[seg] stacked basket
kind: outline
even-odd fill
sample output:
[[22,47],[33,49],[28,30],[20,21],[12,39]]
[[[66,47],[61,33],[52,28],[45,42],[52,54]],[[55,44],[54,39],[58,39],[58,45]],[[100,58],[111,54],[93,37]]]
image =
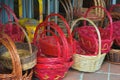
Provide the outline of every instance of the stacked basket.
[[[48,17],[49,18],[52,16],[57,16],[61,18],[64,22],[67,27],[67,29],[69,29],[68,23],[66,21],[61,15],[57,14],[50,14],[52,15],[48,15],[45,21],[44,21],[40,24],[37,26],[35,33],[34,39],[34,43],[38,48],[37,66],[36,64],[34,71],[35,69],[35,76],[39,78],[39,79],[46,80],[62,80],[68,70],[69,69],[73,62],[72,57],[73,52],[74,54],[73,47],[73,42],[71,37],[70,30],[68,30],[68,35],[67,37],[66,37],[61,29],[56,23],[52,21],[48,21]],[[43,27],[43,25],[45,30],[40,33],[40,31],[39,33],[41,27]],[[70,48],[68,47],[70,44]],[[49,30],[48,28],[49,26]]]

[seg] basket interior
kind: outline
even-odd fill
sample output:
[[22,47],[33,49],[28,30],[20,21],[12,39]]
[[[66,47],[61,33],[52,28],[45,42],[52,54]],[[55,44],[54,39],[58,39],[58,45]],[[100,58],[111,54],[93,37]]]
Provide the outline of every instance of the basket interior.
[[[29,57],[31,54],[29,50],[29,47],[27,43],[22,43],[16,42],[18,43],[15,43],[17,50],[18,53],[21,59],[22,58]],[[0,58],[6,58],[4,59],[9,58],[7,59],[11,58],[9,53],[7,49],[4,45],[1,45],[0,48]],[[38,49],[33,45],[32,44],[32,49],[33,53]]]

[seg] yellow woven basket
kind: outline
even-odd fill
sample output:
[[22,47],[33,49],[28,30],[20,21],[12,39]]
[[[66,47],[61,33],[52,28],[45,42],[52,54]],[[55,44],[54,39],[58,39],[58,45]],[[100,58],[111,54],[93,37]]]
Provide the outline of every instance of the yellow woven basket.
[[94,72],[100,69],[104,59],[106,55],[106,53],[102,53],[101,55],[101,40],[100,33],[96,26],[91,20],[84,18],[78,18],[80,19],[76,19],[73,23],[71,27],[71,31],[72,31],[74,26],[77,22],[81,20],[85,20],[91,23],[95,28],[98,36],[98,41],[99,39],[98,43],[99,41],[98,47],[99,45],[98,49],[99,47],[98,52],[98,54],[96,55],[89,55],[75,54],[73,55],[74,65],[73,63],[72,68],[78,70],[79,71],[90,72]]
[[34,33],[38,24],[39,24],[39,21],[35,20],[36,19],[22,18],[24,19],[20,19],[19,22],[26,30],[26,31],[28,34],[28,36],[30,40],[31,43],[34,37]]

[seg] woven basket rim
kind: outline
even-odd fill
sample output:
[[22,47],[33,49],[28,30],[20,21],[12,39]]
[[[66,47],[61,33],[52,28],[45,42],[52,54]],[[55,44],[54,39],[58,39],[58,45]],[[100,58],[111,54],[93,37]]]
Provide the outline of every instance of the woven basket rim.
[[[32,54],[30,52],[29,55],[24,56],[20,57],[20,59],[24,59],[37,54],[37,50],[38,51],[36,46],[32,44],[31,43],[33,51]],[[5,55],[3,54],[7,52],[5,51],[6,52],[2,53],[1,54],[2,57],[1,58],[5,60],[5,59],[8,60],[10,59],[11,61],[11,57],[6,57],[2,56],[3,55]],[[19,45],[19,43],[23,45],[27,45],[29,43],[25,43],[17,42],[14,44],[18,43]],[[1,45],[2,49],[4,47],[5,49],[5,46]],[[23,49],[24,50],[28,51],[29,53],[29,50],[25,49]],[[19,50],[23,50],[21,49],[17,49]]]

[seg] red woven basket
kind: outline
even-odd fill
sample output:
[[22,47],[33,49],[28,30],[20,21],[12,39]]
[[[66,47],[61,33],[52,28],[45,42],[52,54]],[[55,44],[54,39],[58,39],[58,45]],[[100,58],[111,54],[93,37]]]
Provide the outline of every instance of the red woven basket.
[[[72,35],[70,31],[70,26],[69,26],[67,21],[66,20],[62,15],[58,14],[51,14],[47,16],[45,20],[46,21],[50,20],[48,19],[54,17],[58,17],[58,23],[59,27],[62,29],[62,28],[66,28],[67,33],[64,33],[66,36],[67,41],[69,46],[69,51],[71,58],[72,56],[76,51],[76,47],[75,42],[72,37]],[[59,23],[63,23],[61,24],[63,25],[59,25]],[[64,30],[62,31],[64,32]],[[60,21],[61,22],[59,22],[59,21]]]
[[[47,55],[51,56],[51,54],[48,53],[52,53],[52,56],[54,55],[55,56],[60,55],[61,52],[60,47],[59,41],[60,42],[58,37],[56,37],[55,33],[49,30],[44,30],[40,35],[39,43],[41,47],[40,47],[42,51],[42,53],[46,54]],[[48,32],[52,34],[52,36],[48,36],[47,33]],[[45,48],[45,46],[46,46],[46,47]]]
[[8,16],[8,21],[9,23],[3,24],[0,24],[3,26],[0,27],[1,29],[1,31],[3,31],[7,34],[12,38],[12,40],[21,42],[22,41],[24,40],[24,34],[20,28],[15,24],[10,23],[12,21],[10,18],[10,13],[12,15],[16,23],[18,23],[18,20],[16,16],[12,10],[13,9],[9,8],[10,7],[6,5],[1,3],[2,4],[0,4],[2,8],[0,9],[5,9],[6,12]]
[[114,34],[113,35],[115,36],[115,40],[114,41],[117,46],[120,46],[120,33],[119,35],[120,29],[120,14],[119,10],[120,8],[120,4],[115,4],[117,5],[112,5],[110,8],[109,12],[110,12],[113,19],[113,32]]
[[[77,30],[79,37],[79,42],[82,48],[91,52],[95,52],[95,47],[99,47],[97,46],[95,46],[93,45],[95,41],[94,41],[93,37],[95,36],[97,41],[99,41],[97,39],[96,32],[94,28],[90,26],[86,26],[85,22],[84,21],[84,26],[77,29]],[[98,6],[94,6],[90,8],[89,8],[85,15],[86,18],[88,13],[91,9],[92,9],[97,7],[103,9],[106,13],[109,19],[109,23],[111,24],[107,25],[110,27],[103,28],[99,28],[100,34],[101,34],[102,44],[102,53],[106,53],[109,52],[110,49],[112,45],[114,37],[113,36],[113,32],[112,19],[109,13],[105,8]]]
[[[34,44],[38,46],[39,52],[38,50],[37,65],[35,67],[35,76],[42,80],[62,80],[62,78],[63,78],[65,74],[68,70],[72,64],[73,62],[72,58],[69,57],[68,46],[67,40],[66,39],[63,33],[59,27],[58,25],[53,22],[43,21],[45,22],[43,22],[37,26],[35,33],[34,42]],[[42,34],[47,31],[48,31],[52,33],[54,28],[55,31],[59,32],[58,33],[58,35],[56,35],[56,38],[54,34],[51,38],[53,38],[54,41],[58,39],[60,40],[56,41],[60,43],[56,44],[52,44],[52,46],[49,46],[53,51],[52,47],[53,48],[54,48],[53,45],[54,45],[59,48],[60,48],[61,52],[60,54],[56,53],[56,56],[52,57],[54,56],[46,56],[46,53],[43,53],[42,48],[42,47],[46,47],[46,49],[48,48],[47,46],[49,45],[41,45],[41,42],[40,42],[43,38],[40,37],[41,35]],[[41,27],[43,27],[44,25],[45,29],[48,26],[53,29],[50,31],[50,30],[43,31],[43,33],[39,34],[38,32]],[[57,52],[55,49],[53,52]],[[47,41],[46,44],[48,44]],[[45,36],[46,38],[46,35]]]

